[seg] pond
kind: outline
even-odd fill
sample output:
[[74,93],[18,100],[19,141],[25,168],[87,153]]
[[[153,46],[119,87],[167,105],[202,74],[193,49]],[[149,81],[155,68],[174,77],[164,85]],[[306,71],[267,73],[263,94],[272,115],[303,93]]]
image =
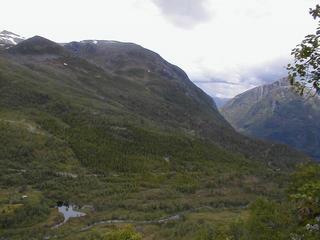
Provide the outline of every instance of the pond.
[[66,222],[71,218],[81,217],[86,215],[85,213],[79,212],[74,210],[75,206],[72,205],[68,206],[63,205],[63,206],[58,207],[58,211],[64,215],[64,222]]
[[64,218],[64,221],[54,226],[53,228],[57,228],[61,226],[67,222],[70,218],[73,218],[82,217],[86,215],[85,213],[79,212],[74,209],[78,208],[74,205],[71,205],[68,204],[64,205],[57,205],[59,213],[63,214]]

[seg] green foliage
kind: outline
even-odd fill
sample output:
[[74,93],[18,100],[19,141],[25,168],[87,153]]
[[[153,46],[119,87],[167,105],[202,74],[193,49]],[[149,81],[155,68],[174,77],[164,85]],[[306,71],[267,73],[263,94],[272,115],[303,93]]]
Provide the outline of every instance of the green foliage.
[[195,193],[196,189],[200,186],[198,186],[197,178],[196,176],[192,176],[180,174],[177,176],[176,177],[174,182],[175,186],[175,189],[180,192],[185,193]]
[[263,199],[259,199],[254,203],[250,207],[251,212],[250,216],[247,222],[247,226],[248,234],[252,240],[273,240],[287,239],[289,235],[292,222],[290,210],[287,205],[282,205],[275,202]]
[[107,240],[140,240],[142,239],[141,235],[134,230],[132,226],[125,226],[127,227],[120,228],[112,231],[104,236],[103,237],[102,239]]
[[238,219],[231,223],[230,223],[228,231],[228,235],[230,239],[235,240],[239,240],[244,239],[245,236],[248,236],[247,230],[245,224],[243,220]]
[[258,198],[255,202],[251,204],[249,211],[250,213],[248,218],[244,221],[236,221],[230,225],[229,230],[229,235],[231,239],[236,240],[248,240],[246,239],[255,240],[284,240],[288,239],[295,230],[297,220],[296,219],[293,213],[293,209],[290,204],[283,203],[279,203],[274,201],[263,198]]
[[198,230],[196,235],[195,240],[215,240],[216,238],[216,233],[213,227],[209,225],[210,226],[206,225],[203,225],[205,226],[201,226],[199,230]]
[[[294,64],[289,64],[287,68],[289,72],[289,79],[292,85],[294,85],[299,93],[304,96],[305,92],[305,89],[315,89],[316,93],[320,94],[320,38],[320,20],[319,24],[316,30],[316,33],[314,34],[307,35],[304,40],[293,49],[291,54],[294,56]],[[310,13],[314,19],[320,18],[320,5],[316,5],[315,9],[310,9]]]
[[48,217],[50,211],[49,207],[46,202],[42,199],[38,201],[26,200],[24,204],[11,211],[7,211],[3,209],[0,215],[0,229],[2,228],[3,229],[15,227],[31,226],[44,220]]
[[303,166],[294,174],[293,179],[290,190],[290,195],[291,199],[295,202],[301,221],[305,223],[312,223],[316,217],[320,216],[320,166],[318,165],[311,164],[309,165]]
[[230,226],[229,235],[232,239],[237,240],[247,239],[254,240],[271,240],[273,239],[278,240],[291,238],[305,240],[312,240],[319,239],[320,235],[320,205],[319,201],[320,197],[320,166],[315,164],[308,164],[300,167],[293,175],[290,188],[288,192],[289,198],[280,202],[259,198],[250,207],[250,213],[248,219],[243,222],[236,222]]

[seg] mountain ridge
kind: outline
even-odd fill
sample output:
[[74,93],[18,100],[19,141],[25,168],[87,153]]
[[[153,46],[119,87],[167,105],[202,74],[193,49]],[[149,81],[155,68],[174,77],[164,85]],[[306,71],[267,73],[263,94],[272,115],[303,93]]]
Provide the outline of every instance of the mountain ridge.
[[320,102],[319,97],[302,96],[298,95],[285,77],[283,79],[267,85],[260,86],[242,93],[231,100],[223,107],[221,112],[228,121],[240,132],[250,136],[279,142],[290,145],[298,149],[305,151],[313,157],[319,159],[320,155],[317,149],[319,142],[316,132],[320,129],[318,124],[314,121],[320,114],[319,106]]
[[[93,89],[89,82],[93,80],[88,76],[82,77],[75,80],[79,86],[85,86],[84,91],[94,92],[95,98],[105,99],[108,94],[114,107],[120,103],[124,108],[137,114],[165,128],[169,126],[173,129],[177,128],[185,132],[195,134],[199,137],[207,139],[224,148],[241,150],[243,143],[243,137],[235,132],[229,124],[219,113],[212,99],[192,83],[186,74],[179,68],[165,61],[160,55],[133,43],[122,43],[114,41],[105,41],[87,40],[83,42],[72,42],[63,46],[41,37],[36,36],[22,42],[6,51],[14,61],[18,61],[23,65],[30,67],[30,62],[34,61],[37,65],[32,65],[32,71],[57,71],[64,75],[73,72],[74,70],[86,72],[91,71],[97,72],[93,83],[101,86],[99,89]],[[100,85],[100,80],[104,78],[109,80],[105,82],[117,90],[112,92],[104,85]],[[255,143],[249,139],[245,140],[256,148],[264,146],[263,142]],[[127,96],[129,92],[124,89],[124,84],[130,85],[131,96]],[[109,77],[119,79],[113,82]],[[25,57],[13,56],[21,54]],[[151,100],[150,96],[154,96],[154,101]],[[57,56],[47,57],[48,54]]]
[[[210,97],[192,83],[183,71],[150,51],[138,46],[118,43],[106,44],[92,41],[84,43],[58,44],[46,39],[36,37],[0,52],[0,212],[0,238],[13,239],[95,239],[98,234],[108,232],[110,228],[94,225],[106,219],[127,220],[131,223],[140,222],[142,228],[156,239],[197,239],[198,231],[193,231],[195,227],[201,231],[209,222],[196,224],[188,217],[202,208],[210,217],[216,217],[217,210],[246,212],[245,207],[261,195],[281,199],[289,175],[297,164],[311,161],[304,154],[285,145],[252,139],[237,133],[218,111]],[[57,209],[57,203],[79,206],[86,216],[60,224],[63,220]],[[152,225],[155,219],[173,219],[172,224]],[[176,238],[176,229],[193,229],[183,234],[181,238]],[[182,221],[175,216],[182,216],[182,212],[188,216]]]
[[67,54],[67,51],[60,45],[43,37],[39,36],[35,36],[22,41],[6,50],[8,52],[12,54],[20,54],[24,55],[31,54],[29,55],[36,54],[55,54],[59,55],[63,54]]
[[21,42],[25,40],[25,38],[20,36],[21,35],[16,34],[6,30],[4,30],[0,32],[0,47],[9,47],[15,45],[16,45]]

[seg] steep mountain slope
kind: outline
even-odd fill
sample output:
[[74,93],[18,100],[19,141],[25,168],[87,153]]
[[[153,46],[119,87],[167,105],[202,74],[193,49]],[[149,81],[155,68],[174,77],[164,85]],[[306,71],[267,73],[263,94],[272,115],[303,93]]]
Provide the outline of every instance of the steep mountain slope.
[[[191,83],[184,71],[167,62],[158,55],[137,45],[103,41],[90,41],[61,45],[38,36],[22,42],[0,53],[0,212],[0,237],[12,239],[42,239],[52,236],[61,239],[82,239],[90,231],[82,230],[94,223],[110,219],[126,220],[130,222],[154,223],[181,212],[190,212],[205,206],[241,209],[260,194],[279,197],[288,172],[295,164],[308,160],[304,155],[285,146],[252,140],[237,133],[218,112],[211,98]],[[59,229],[50,228],[61,220],[54,206],[58,200],[74,204],[90,206],[85,218],[75,220]],[[162,227],[156,226],[152,234],[163,231]],[[175,232],[170,226],[164,226],[166,232]],[[161,239],[159,234],[154,239]]]
[[[2,96],[0,103],[3,111],[23,115],[20,118],[27,119],[39,128],[59,139],[67,137],[73,152],[78,156],[78,160],[94,171],[116,170],[126,162],[127,166],[136,164],[150,167],[157,166],[157,157],[162,156],[181,154],[172,147],[164,147],[162,141],[169,142],[176,137],[196,140],[203,141],[215,148],[219,148],[239,154],[258,162],[285,168],[292,167],[295,162],[299,162],[304,157],[285,147],[252,140],[237,134],[218,112],[211,98],[194,86],[183,71],[165,61],[158,55],[137,45],[104,41],[98,42],[71,43],[64,47],[38,36],[22,42],[6,51],[1,58],[1,88]],[[188,147],[184,146],[183,156],[178,157],[182,160],[197,158]],[[147,165],[141,161],[141,157],[153,160]],[[112,153],[113,158],[106,160],[104,157]],[[5,122],[16,121],[15,119],[5,118]],[[141,140],[141,147],[136,145]],[[152,142],[153,146],[145,147]],[[117,63],[112,62],[115,58]]]
[[[184,72],[179,68],[167,62],[157,54],[140,46],[130,43],[123,43],[111,41],[89,41],[75,42],[65,45],[65,47],[76,55],[85,59],[99,66],[109,73],[124,77],[144,88],[146,93],[147,92],[162,99],[161,106],[165,101],[167,109],[163,109],[159,106],[158,111],[165,110],[159,114],[164,116],[172,111],[170,118],[180,116],[184,118],[178,120],[179,124],[187,118],[198,118],[199,122],[204,115],[200,116],[198,115],[205,111],[215,121],[216,125],[227,126],[228,124],[215,109],[214,101],[210,98],[201,90],[193,85]],[[149,115],[157,106],[157,102],[149,101],[144,101],[145,108],[149,103],[151,110],[146,112],[146,107],[142,113]]]
[[[166,128],[170,126],[184,130],[205,138],[226,149],[236,151],[252,157],[262,159],[280,164],[290,159],[283,155],[280,158],[277,154],[273,155],[276,146],[271,146],[262,142],[256,142],[245,138],[241,135],[237,134],[221,116],[216,107],[212,99],[190,81],[185,73],[179,68],[167,62],[157,54],[140,46],[130,43],[122,43],[114,41],[107,41],[88,40],[80,42],[73,42],[65,45],[65,48],[71,51],[75,56],[83,58],[100,67],[110,74],[122,77],[134,82],[134,84],[141,86],[144,90],[140,89],[138,94],[134,93],[129,97],[131,102],[139,96],[143,98],[136,109],[132,109],[136,112],[149,118],[151,115],[158,125],[164,123]],[[147,95],[143,96],[144,91],[160,98],[155,101]],[[157,109],[157,116],[155,116],[155,109]],[[266,151],[270,156],[265,155]]]
[[225,117],[238,131],[254,137],[275,141],[286,144],[306,152],[311,156],[320,160],[320,134],[320,124],[318,120],[320,116],[320,100],[318,96],[312,97],[302,97],[296,94],[285,78],[272,84],[255,88],[237,96],[226,104],[222,110],[222,113]]

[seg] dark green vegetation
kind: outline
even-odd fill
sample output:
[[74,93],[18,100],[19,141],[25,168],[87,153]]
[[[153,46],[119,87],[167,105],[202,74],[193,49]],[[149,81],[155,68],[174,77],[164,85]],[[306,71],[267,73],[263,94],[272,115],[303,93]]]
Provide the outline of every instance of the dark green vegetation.
[[292,180],[287,195],[287,199],[281,202],[269,200],[261,198],[251,205],[249,209],[249,216],[243,221],[238,221],[231,225],[230,232],[232,239],[271,240],[300,239],[315,240],[320,238],[320,203],[319,199],[320,193],[320,169],[319,165],[306,165],[300,167],[296,173],[292,176]]
[[320,134],[320,124],[318,120],[320,117],[320,101],[319,97],[301,96],[291,87],[287,79],[283,79],[272,84],[255,88],[237,96],[226,104],[222,110],[222,113],[229,122],[240,132],[250,136],[274,141],[287,144],[300,150],[304,151],[316,159],[320,159]]
[[[281,199],[290,172],[295,164],[307,160],[304,155],[285,146],[256,141],[236,133],[218,112],[212,100],[192,83],[181,69],[168,63],[158,55],[137,45],[107,41],[72,43],[62,46],[40,37],[34,37],[0,53],[0,213],[0,239],[41,239],[55,236],[59,239],[202,239],[224,238],[227,233],[227,225],[235,218],[247,218],[246,206],[260,195],[274,199]],[[86,217],[71,220],[59,228],[52,229],[62,218],[54,207],[57,201],[66,201],[84,208],[80,210],[87,213]],[[93,224],[101,220],[123,220],[123,224]],[[135,228],[130,227],[125,224],[133,224]]]

